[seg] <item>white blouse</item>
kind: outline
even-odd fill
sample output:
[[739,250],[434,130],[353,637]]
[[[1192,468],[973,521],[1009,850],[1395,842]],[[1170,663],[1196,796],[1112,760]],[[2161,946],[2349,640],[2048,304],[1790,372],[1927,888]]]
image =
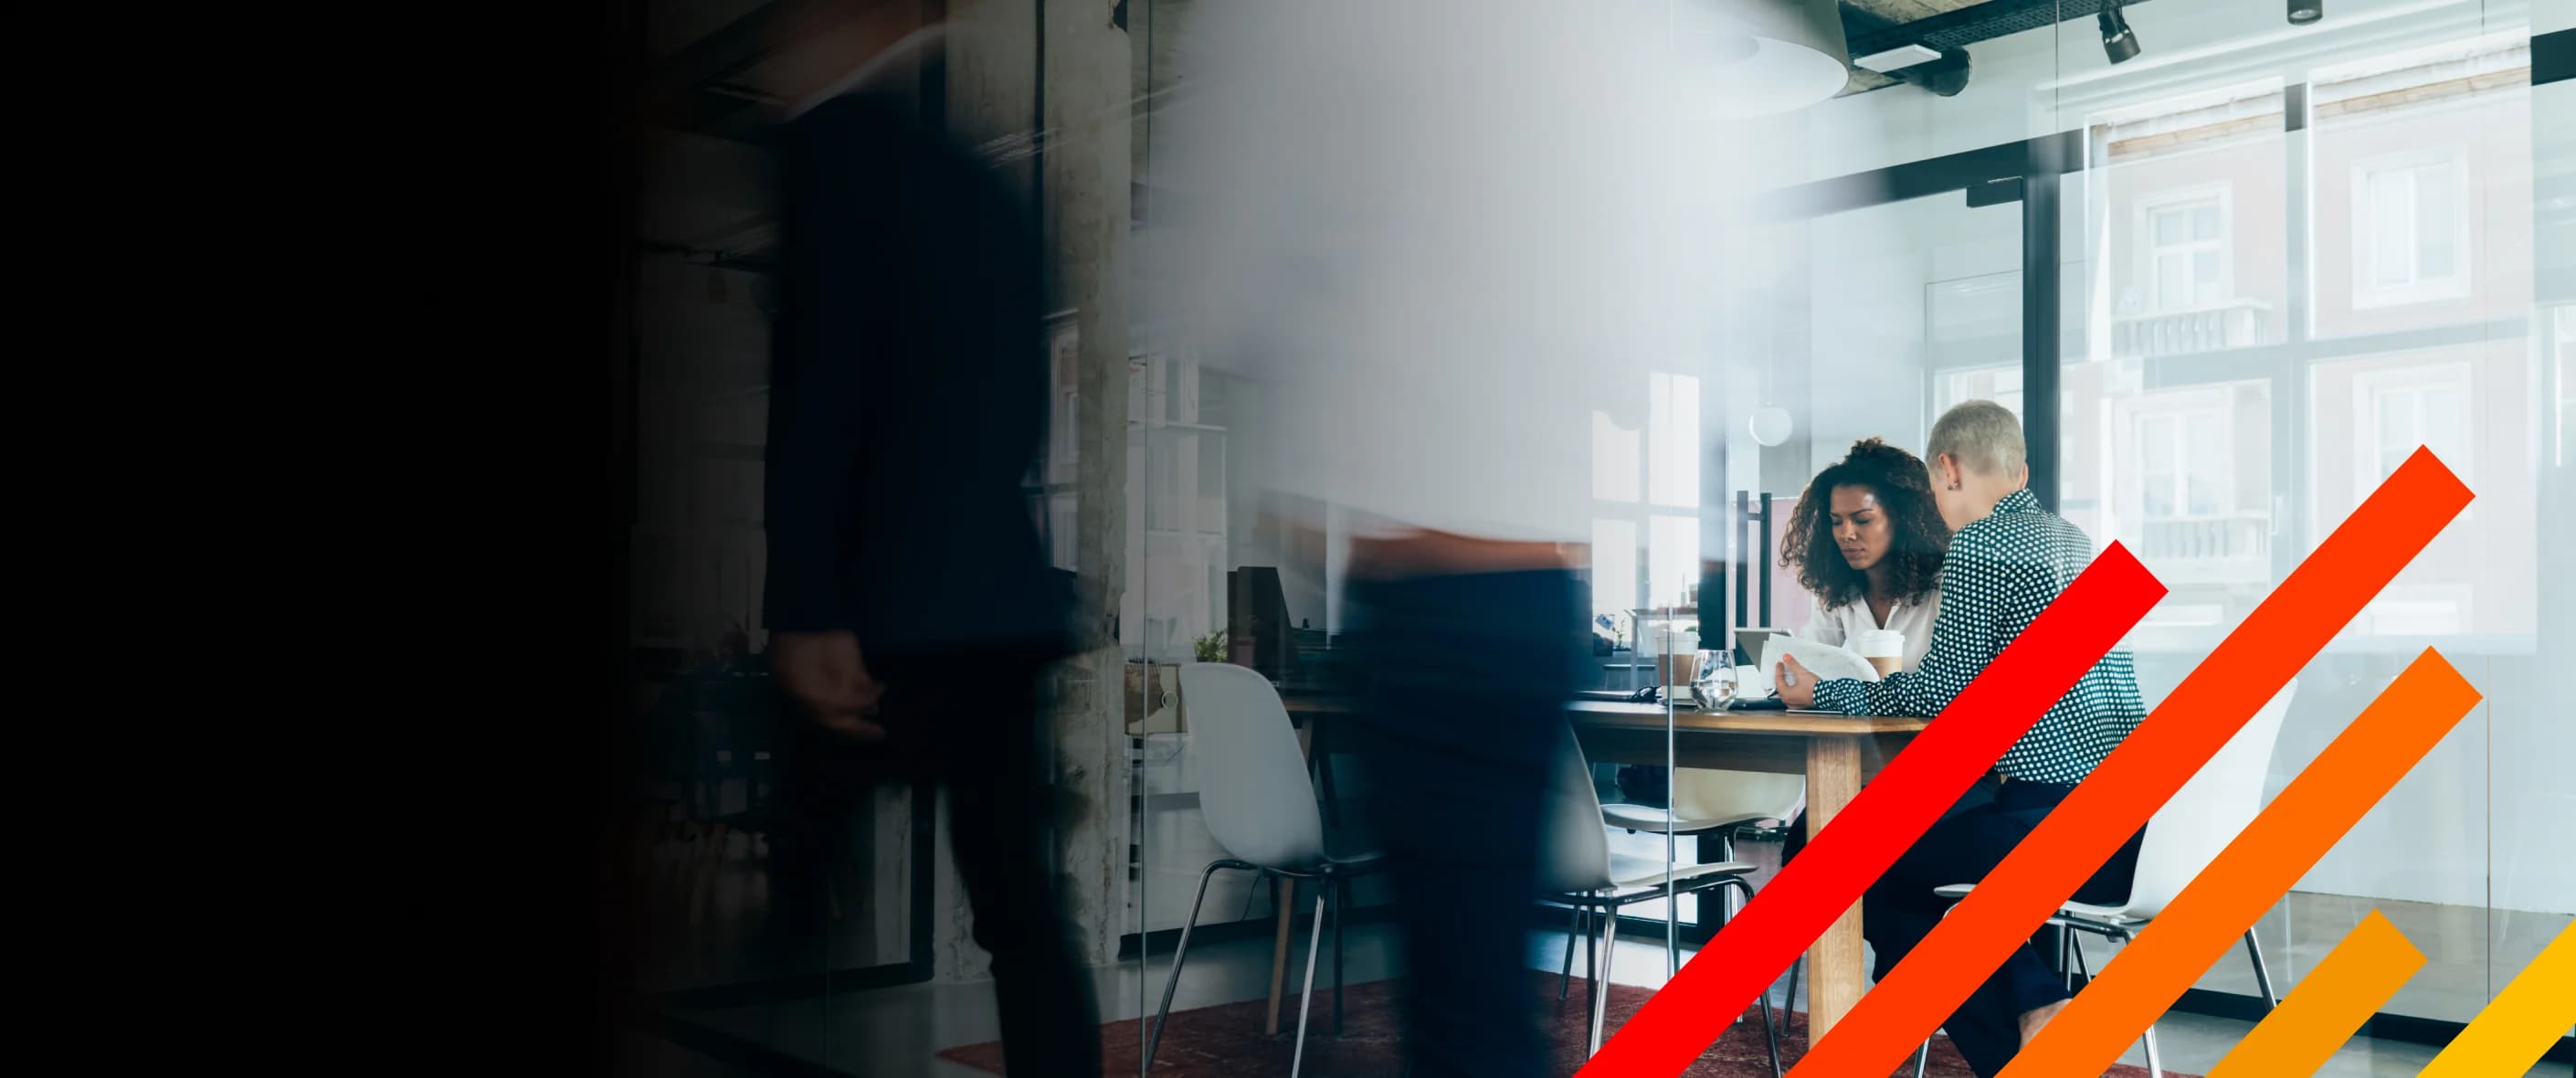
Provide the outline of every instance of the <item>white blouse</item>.
[[1898,601],[1891,609],[1886,624],[1877,624],[1866,598],[1828,609],[1817,599],[1814,613],[1809,622],[1792,635],[1798,638],[1847,647],[1854,636],[1862,632],[1884,629],[1902,632],[1904,639],[1901,670],[1910,673],[1916,671],[1931,644],[1933,626],[1938,616],[1940,597],[1936,589],[1917,602]]

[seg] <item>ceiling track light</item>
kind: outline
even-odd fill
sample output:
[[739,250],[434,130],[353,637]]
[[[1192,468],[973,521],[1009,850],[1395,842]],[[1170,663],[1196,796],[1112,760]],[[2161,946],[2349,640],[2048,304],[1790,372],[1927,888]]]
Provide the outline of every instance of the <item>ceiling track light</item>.
[[2125,19],[2120,0],[2107,0],[2096,16],[2104,50],[2110,63],[2119,64],[2137,56],[2142,49]]

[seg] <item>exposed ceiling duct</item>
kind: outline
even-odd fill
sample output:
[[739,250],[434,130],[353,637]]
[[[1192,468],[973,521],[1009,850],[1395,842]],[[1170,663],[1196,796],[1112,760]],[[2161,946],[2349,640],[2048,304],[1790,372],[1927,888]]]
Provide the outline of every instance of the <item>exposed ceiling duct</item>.
[[1769,115],[1794,111],[1832,98],[1847,84],[1850,55],[1845,44],[1845,24],[1835,0],[1689,0],[1675,9],[1678,45],[1685,55],[1704,57],[1711,98],[1736,115]]

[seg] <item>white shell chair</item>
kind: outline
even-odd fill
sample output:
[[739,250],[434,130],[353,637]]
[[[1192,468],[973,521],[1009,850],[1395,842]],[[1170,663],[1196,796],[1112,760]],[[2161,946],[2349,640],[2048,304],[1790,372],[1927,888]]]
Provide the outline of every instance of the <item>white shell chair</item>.
[[[1604,822],[1631,832],[1716,837],[1720,844],[1717,860],[1735,861],[1734,832],[1743,825],[1764,820],[1792,821],[1804,799],[1804,778],[1798,775],[1680,767],[1671,772],[1671,809],[1620,803],[1602,805]],[[1569,934],[1564,965],[1569,982],[1574,936]],[[1721,915],[1721,922],[1734,913],[1731,900]],[[1677,955],[1669,955],[1667,961],[1677,966]]]
[[[1720,841],[1719,861],[1735,861],[1734,834],[1743,825],[1764,820],[1794,821],[1804,801],[1804,778],[1800,775],[1680,767],[1671,771],[1671,810],[1631,804],[1604,804],[1602,812],[1607,824],[1634,832],[1665,833],[1667,825],[1676,836],[1714,836]],[[1564,998],[1569,985],[1575,935],[1569,932],[1560,997]],[[1720,914],[1720,927],[1736,913],[1737,902],[1731,891],[1725,897]],[[1801,958],[1791,968],[1787,1005],[1794,1008]],[[1678,967],[1678,955],[1668,955],[1668,964]],[[1575,912],[1577,927],[1583,923],[1583,910]]]
[[[2158,914],[2232,842],[2261,811],[2263,791],[2274,747],[2298,685],[2294,679],[2260,710],[2186,783],[2152,816],[2140,845],[2130,895],[2118,906],[2069,901],[2047,922],[2062,929],[2060,965],[2072,988],[2074,975],[2084,970],[2083,954],[2072,933],[2082,932],[2125,943]],[[2249,928],[2243,938],[2267,1010],[2279,1004],[2254,931]],[[2152,1023],[2143,1036],[2150,1075],[2163,1078],[2160,1055]],[[1972,891],[1974,884],[1953,884],[1936,889],[1936,894],[1955,901]],[[1917,1078],[1927,1071],[1929,1041],[1918,1051]]]
[[1257,672],[1227,663],[1195,663],[1182,666],[1178,676],[1205,825],[1228,857],[1207,865],[1179,941],[1143,1061],[1149,1071],[1188,950],[1190,935],[1215,871],[1249,871],[1266,880],[1281,878],[1315,882],[1315,902],[1291,1077],[1300,1073],[1327,896],[1335,898],[1335,1017],[1338,1030],[1341,1010],[1341,910],[1346,907],[1349,881],[1383,866],[1377,855],[1328,850],[1316,794],[1290,719],[1273,685]]
[[[1617,914],[1624,907],[1712,889],[1730,889],[1749,899],[1752,891],[1743,876],[1756,866],[1738,862],[1671,866],[1669,880],[1664,862],[1616,855],[1609,851],[1603,813],[1586,761],[1569,728],[1561,735],[1560,760],[1555,770],[1541,879],[1547,900],[1574,906],[1579,922],[1600,921],[1600,935],[1585,931],[1587,951],[1599,956],[1589,972],[1589,1018],[1588,1054],[1597,1053],[1603,1039],[1610,970],[1615,953]],[[1766,993],[1760,1002],[1775,1077],[1781,1073],[1777,1036]]]
[[1629,804],[1606,804],[1601,811],[1607,824],[1633,831],[1663,833],[1668,828],[1676,835],[1717,834],[1725,845],[1726,859],[1732,859],[1733,828],[1765,819],[1787,821],[1793,817],[1804,796],[1804,778],[1800,775],[1680,767],[1672,772],[1672,809]]

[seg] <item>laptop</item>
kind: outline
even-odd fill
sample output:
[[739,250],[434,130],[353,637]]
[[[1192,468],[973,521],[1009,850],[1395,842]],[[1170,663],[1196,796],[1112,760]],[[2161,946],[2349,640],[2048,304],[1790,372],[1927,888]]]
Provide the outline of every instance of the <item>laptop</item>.
[[1734,630],[1735,648],[1733,663],[1739,666],[1756,665],[1772,636],[1787,635],[1784,631],[1768,628],[1739,627]]

